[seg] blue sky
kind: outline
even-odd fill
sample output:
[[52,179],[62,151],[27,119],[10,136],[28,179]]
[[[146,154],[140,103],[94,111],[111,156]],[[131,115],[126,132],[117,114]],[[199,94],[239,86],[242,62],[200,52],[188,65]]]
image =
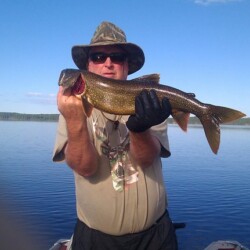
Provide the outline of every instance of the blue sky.
[[161,73],[161,83],[175,87],[187,92],[193,92],[200,101],[217,105],[226,106],[240,110],[250,117],[250,5],[249,0],[159,0],[150,1],[140,0],[111,0],[107,1],[101,0],[90,1],[76,0],[1,0],[0,5],[1,12],[0,19],[0,51],[1,55],[0,66],[1,77],[0,82],[1,89],[0,96],[0,112],[43,113],[58,113],[56,104],[57,84],[60,71],[65,68],[76,68],[71,57],[71,46],[78,44],[88,44],[97,26],[104,20],[114,22],[126,32],[127,40],[141,46],[144,50],[146,61],[143,69],[132,75],[130,79],[141,75],[153,73]]

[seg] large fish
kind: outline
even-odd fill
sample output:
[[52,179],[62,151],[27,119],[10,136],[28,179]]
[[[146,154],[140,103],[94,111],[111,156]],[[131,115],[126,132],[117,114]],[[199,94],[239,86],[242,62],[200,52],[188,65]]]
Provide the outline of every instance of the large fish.
[[70,88],[73,94],[82,99],[84,110],[87,116],[90,116],[93,107],[108,113],[122,115],[130,115],[135,113],[135,97],[144,89],[148,90],[153,89],[155,90],[160,100],[164,97],[168,98],[172,107],[172,116],[178,125],[186,132],[187,129],[190,113],[194,114],[201,122],[204,128],[206,136],[212,151],[216,154],[218,150],[220,142],[220,129],[219,124],[226,123],[236,120],[245,116],[242,112],[228,108],[203,103],[196,99],[194,94],[185,92],[169,86],[159,84],[159,75],[155,74],[143,76],[132,80],[116,80],[108,78],[83,70],[70,69],[66,69],[61,72],[59,80],[59,85],[66,89]]

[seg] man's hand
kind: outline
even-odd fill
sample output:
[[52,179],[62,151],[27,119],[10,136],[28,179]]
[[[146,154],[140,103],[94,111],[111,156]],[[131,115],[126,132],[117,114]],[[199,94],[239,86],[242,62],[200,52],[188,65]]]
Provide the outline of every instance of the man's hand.
[[64,90],[62,86],[60,86],[59,91],[57,97],[57,101],[58,109],[60,112],[64,117],[66,121],[73,121],[74,123],[78,121],[79,122],[85,120],[86,120],[82,104],[82,100],[76,97],[71,93],[71,89],[69,89],[65,91]]
[[144,90],[136,97],[135,102],[135,115],[131,115],[128,120],[126,124],[129,130],[137,133],[146,131],[148,129],[153,126],[161,123],[166,119],[168,118],[171,113],[171,105],[168,99],[169,98],[163,98],[161,103],[157,96],[155,91],[154,90],[146,91],[148,90]]

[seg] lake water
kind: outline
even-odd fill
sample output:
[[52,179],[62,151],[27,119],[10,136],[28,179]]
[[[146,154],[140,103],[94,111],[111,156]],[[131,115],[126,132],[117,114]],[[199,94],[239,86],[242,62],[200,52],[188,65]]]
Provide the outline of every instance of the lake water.
[[[250,248],[250,128],[233,126],[234,127],[223,127],[221,133],[221,143],[218,155],[214,155],[210,150],[203,131],[201,127],[190,127],[187,133],[182,132],[178,127],[171,125],[169,129],[172,157],[163,160],[163,171],[167,189],[169,202],[169,209],[172,219],[177,222],[186,222],[186,228],[177,231],[180,250],[202,250],[210,243],[217,240],[235,240]],[[71,171],[64,163],[56,164],[51,161],[52,152],[54,143],[57,124],[52,122],[7,122],[0,122],[0,210],[0,237],[10,238],[16,244],[20,244],[18,240],[22,235],[30,244],[38,243],[33,249],[47,249],[56,241],[61,238],[69,238],[73,230],[76,216],[73,175]],[[15,249],[21,249],[20,245]]]

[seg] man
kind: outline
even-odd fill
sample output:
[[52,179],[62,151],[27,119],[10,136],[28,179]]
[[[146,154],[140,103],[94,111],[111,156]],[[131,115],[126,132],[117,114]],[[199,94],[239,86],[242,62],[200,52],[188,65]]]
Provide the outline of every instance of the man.
[[[105,113],[94,108],[90,117],[86,117],[83,110],[82,101],[72,95],[70,90],[65,92],[60,88],[58,94],[58,107],[60,114],[58,130],[53,160],[58,161],[64,160],[73,170],[75,178],[77,214],[78,218],[74,232],[72,250],[93,249],[177,249],[174,229],[166,209],[167,204],[160,157],[166,157],[170,156],[167,134],[167,127],[166,118],[171,114],[171,107],[169,102],[166,98],[160,103],[154,91],[142,91],[137,97],[135,103],[136,115],[122,116]],[[119,28],[110,22],[103,22],[97,28],[89,45],[73,46],[72,51],[72,57],[79,69],[85,69],[105,77],[121,80],[126,80],[127,76],[139,70],[144,64],[144,53],[140,47],[132,43],[127,43],[125,33]]]

